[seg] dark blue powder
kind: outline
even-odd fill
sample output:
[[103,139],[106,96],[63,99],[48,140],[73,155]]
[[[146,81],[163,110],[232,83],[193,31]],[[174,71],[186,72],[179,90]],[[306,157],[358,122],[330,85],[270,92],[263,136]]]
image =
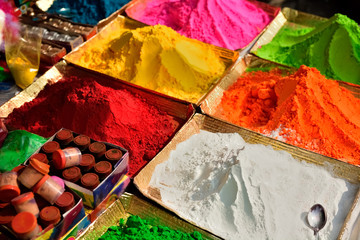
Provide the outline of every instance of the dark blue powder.
[[67,17],[71,20],[75,22],[84,23],[88,24],[95,25],[101,20],[107,17],[130,1],[131,0],[55,0],[51,8],[47,11],[50,13],[57,13],[65,17]]

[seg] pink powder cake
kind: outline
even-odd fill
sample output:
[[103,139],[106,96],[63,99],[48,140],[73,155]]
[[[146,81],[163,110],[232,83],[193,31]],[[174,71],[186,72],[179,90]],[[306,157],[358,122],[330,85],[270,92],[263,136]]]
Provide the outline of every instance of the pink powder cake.
[[[126,9],[126,12],[129,17],[149,25],[161,24],[172,28],[179,33],[187,37],[195,39],[232,50],[243,48],[248,44],[269,24],[273,17],[258,6],[264,3],[258,3],[245,0],[142,0],[136,2]],[[268,6],[269,9],[273,8]]]

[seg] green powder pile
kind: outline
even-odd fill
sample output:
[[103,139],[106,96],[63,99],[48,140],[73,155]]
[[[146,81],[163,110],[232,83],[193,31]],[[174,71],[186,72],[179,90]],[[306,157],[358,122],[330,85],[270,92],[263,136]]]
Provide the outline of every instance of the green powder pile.
[[303,65],[317,68],[320,72],[328,78],[339,80],[356,84],[360,84],[360,28],[357,23],[344,15],[340,14],[336,14],[328,20],[316,24],[312,27],[306,27],[292,23],[285,24],[279,32],[270,43],[266,44],[256,51],[257,55],[263,58],[277,62],[286,65],[298,68]]
[[151,226],[147,221],[142,219],[139,216],[133,215],[126,220],[120,218],[120,222],[119,226],[113,226],[108,229],[108,231],[98,239],[103,240],[123,240],[127,239],[134,240],[160,240],[164,239],[169,240],[175,239],[190,240],[198,240],[203,239],[200,233],[196,231],[192,233],[186,233],[176,230],[174,230],[168,227],[159,225],[160,226]]
[[16,130],[8,133],[8,135],[5,140],[2,147],[0,149],[0,158],[1,162],[0,167],[0,172],[11,171],[15,167],[21,164],[35,152],[39,148],[47,141],[47,139],[35,134],[22,130]]

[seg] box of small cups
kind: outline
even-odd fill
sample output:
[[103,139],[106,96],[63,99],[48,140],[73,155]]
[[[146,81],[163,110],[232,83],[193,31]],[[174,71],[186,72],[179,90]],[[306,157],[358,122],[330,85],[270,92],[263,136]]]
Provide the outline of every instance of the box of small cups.
[[85,216],[85,212],[82,200],[76,193],[66,186],[63,180],[58,177],[49,175],[50,166],[39,160],[37,160],[35,155],[28,160],[28,165],[21,165],[16,167],[11,171],[0,174],[0,198],[1,206],[0,215],[1,233],[9,236],[14,239],[31,239],[39,235],[46,235],[46,239],[58,239],[63,235]]
[[[114,191],[114,187],[118,182],[128,171],[128,151],[118,146],[109,143],[96,141],[85,135],[78,134],[67,129],[61,129],[45,143],[26,160],[24,164],[0,175],[0,202],[1,206],[0,217],[1,231],[11,235],[18,239],[31,239],[42,234],[41,239],[59,239],[78,222],[85,217],[84,204],[93,209],[104,200],[110,191]],[[117,192],[125,191],[127,184],[120,184],[121,189],[116,189]]]
[[[79,195],[82,199],[85,206],[94,208],[102,202],[118,182],[128,171],[129,154],[127,150],[118,146],[105,142],[96,141],[85,135],[79,134],[67,129],[63,128],[53,135],[37,152],[36,158],[41,159],[46,159],[50,168],[50,174],[62,178],[67,186]],[[123,189],[127,187],[122,185]]]

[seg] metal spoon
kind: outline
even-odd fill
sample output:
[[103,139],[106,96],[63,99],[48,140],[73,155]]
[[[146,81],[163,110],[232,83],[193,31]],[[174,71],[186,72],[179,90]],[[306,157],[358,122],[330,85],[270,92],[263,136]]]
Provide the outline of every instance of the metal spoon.
[[318,239],[318,233],[325,225],[327,221],[327,218],[325,210],[323,206],[319,204],[314,204],[310,209],[307,216],[307,220],[310,228],[314,231],[314,236],[315,234],[316,239]]

